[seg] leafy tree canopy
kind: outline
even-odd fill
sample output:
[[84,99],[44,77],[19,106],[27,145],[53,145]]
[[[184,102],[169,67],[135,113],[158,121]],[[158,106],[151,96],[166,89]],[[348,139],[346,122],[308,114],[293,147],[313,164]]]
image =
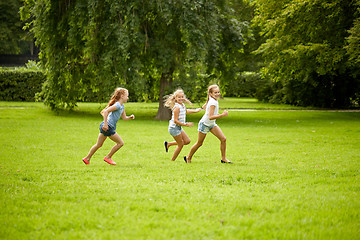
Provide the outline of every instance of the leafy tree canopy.
[[[345,0],[258,0],[254,1],[256,8],[256,15],[255,20],[262,28],[267,41],[256,51],[264,56],[267,64],[263,71],[274,80],[281,82],[281,88],[277,93],[277,97],[283,102],[299,105],[309,105],[325,107],[346,107],[351,105],[351,101],[359,97],[360,84],[356,75],[359,73],[359,65],[354,65],[353,60],[358,61],[359,46],[358,23],[359,12],[356,7],[357,1]],[[352,55],[351,59],[348,53]]]
[[357,8],[357,17],[354,21],[354,23],[352,27],[349,31],[349,35],[347,39],[348,41],[348,45],[346,46],[347,52],[348,53],[350,57],[350,61],[355,65],[359,65],[360,63],[360,1],[356,2]]
[[47,80],[42,93],[46,103],[53,108],[73,108],[78,100],[84,99],[89,92],[98,92],[101,100],[107,99],[109,93],[118,85],[128,86],[133,92],[129,93],[133,100],[143,100],[151,97],[151,91],[160,94],[156,97],[161,101],[167,87],[179,80],[183,82],[193,81],[192,88],[188,87],[189,94],[196,97],[199,93],[204,91],[209,80],[214,77],[214,70],[226,65],[230,55],[240,54],[248,32],[248,24],[237,18],[233,8],[232,1],[214,0],[170,0],[166,1],[132,0],[113,1],[107,0],[79,0],[75,1],[63,0],[25,0],[25,5],[22,9],[23,19],[33,18],[30,26],[41,48],[40,56],[47,73]]
[[0,0],[0,54],[16,54],[20,53],[20,47],[19,40],[26,34],[22,29],[23,25],[20,20],[19,9],[21,5],[21,0]]

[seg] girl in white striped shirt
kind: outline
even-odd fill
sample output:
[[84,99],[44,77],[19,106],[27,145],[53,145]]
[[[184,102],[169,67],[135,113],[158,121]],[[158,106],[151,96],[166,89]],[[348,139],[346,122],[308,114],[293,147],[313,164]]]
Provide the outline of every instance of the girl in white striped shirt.
[[164,105],[172,110],[172,117],[169,123],[169,129],[168,127],[169,132],[173,137],[175,141],[169,142],[165,141],[164,143],[166,152],[168,152],[168,149],[170,146],[177,145],[171,160],[175,161],[182,149],[184,145],[188,145],[190,143],[190,139],[182,128],[182,126],[192,127],[194,123],[190,122],[186,122],[186,113],[196,113],[202,110],[199,108],[194,110],[186,109],[184,102],[187,102],[191,104],[191,102],[186,98],[184,93],[182,89],[178,89],[172,94],[168,96],[166,100]]

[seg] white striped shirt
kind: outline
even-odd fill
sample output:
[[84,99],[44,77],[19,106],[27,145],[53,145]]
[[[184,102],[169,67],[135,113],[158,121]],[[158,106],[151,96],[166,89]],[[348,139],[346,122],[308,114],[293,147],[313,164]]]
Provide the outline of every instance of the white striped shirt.
[[178,107],[180,110],[178,118],[178,121],[182,122],[180,123],[185,123],[186,119],[186,108],[184,104],[180,105],[179,103],[175,103],[175,105],[172,110],[172,117],[170,121],[169,122],[169,127],[175,127],[176,125],[174,121],[174,111],[175,107]]

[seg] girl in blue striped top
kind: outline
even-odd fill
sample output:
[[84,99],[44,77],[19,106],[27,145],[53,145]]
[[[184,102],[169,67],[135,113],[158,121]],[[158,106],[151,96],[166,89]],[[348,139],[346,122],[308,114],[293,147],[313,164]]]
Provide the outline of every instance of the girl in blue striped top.
[[182,128],[182,126],[192,127],[194,123],[190,122],[186,122],[186,113],[196,113],[202,110],[199,108],[194,110],[186,109],[184,102],[187,102],[191,104],[191,102],[186,98],[184,93],[182,89],[178,89],[172,94],[168,96],[165,102],[165,106],[172,110],[172,117],[169,122],[169,126],[168,128],[169,132],[173,137],[175,141],[169,142],[165,141],[164,143],[166,152],[168,152],[168,148],[171,146],[177,145],[171,160],[175,161],[182,149],[184,145],[188,145],[190,143],[190,139]]

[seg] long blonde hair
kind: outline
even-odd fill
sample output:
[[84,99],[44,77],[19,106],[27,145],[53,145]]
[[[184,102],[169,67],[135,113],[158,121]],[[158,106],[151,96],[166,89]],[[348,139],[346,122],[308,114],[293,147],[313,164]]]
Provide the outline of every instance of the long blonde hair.
[[167,95],[163,98],[165,98],[164,105],[164,106],[170,108],[168,109],[172,109],[175,105],[175,99],[177,95],[181,93],[184,94],[184,98],[185,100],[183,101],[190,103],[191,103],[186,97],[183,90],[179,88],[179,89],[176,90],[173,94]]
[[124,88],[120,88],[120,86],[118,89],[117,87],[111,96],[110,100],[107,105],[101,112],[102,116],[103,114],[103,112],[108,108],[116,103],[122,96],[128,92],[128,90]]

